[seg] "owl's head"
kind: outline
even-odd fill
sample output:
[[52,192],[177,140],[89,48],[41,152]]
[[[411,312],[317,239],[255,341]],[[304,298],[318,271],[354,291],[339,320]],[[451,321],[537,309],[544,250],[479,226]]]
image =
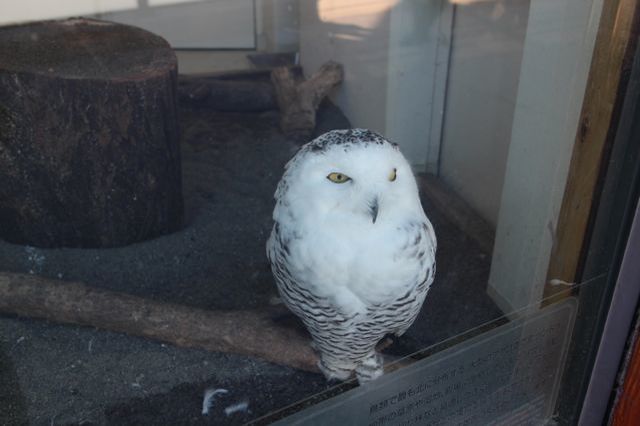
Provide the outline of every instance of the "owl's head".
[[324,134],[302,147],[289,163],[276,193],[277,205],[274,214],[278,215],[278,210],[286,207],[289,215],[306,214],[321,218],[366,222],[373,225],[407,214],[424,214],[421,207],[416,183],[409,164],[399,150],[398,146],[371,131],[363,129],[335,130]]

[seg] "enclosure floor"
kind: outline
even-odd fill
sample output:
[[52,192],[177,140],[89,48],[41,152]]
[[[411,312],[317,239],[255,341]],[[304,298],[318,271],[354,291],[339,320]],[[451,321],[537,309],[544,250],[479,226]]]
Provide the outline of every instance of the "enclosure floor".
[[[39,249],[0,242],[0,270],[35,274],[64,280],[79,281],[101,288],[208,309],[250,308],[267,305],[276,292],[263,247],[271,227],[272,197],[285,163],[298,148],[279,133],[276,113],[222,113],[183,106],[181,113],[183,169],[186,222],[183,231],[143,243],[116,249]],[[140,338],[83,327],[66,326],[34,320],[0,316],[0,424],[173,424],[240,424],[328,388],[323,377],[247,357],[180,348]],[[457,227],[424,196],[425,208],[434,225],[438,240],[436,279],[418,319],[406,335],[388,349],[391,354],[404,355],[456,335],[502,315],[485,293],[491,256]],[[327,104],[320,112],[319,126],[323,130],[346,127],[346,121],[339,111]],[[208,388],[224,388],[229,392],[217,399],[208,416],[201,416],[203,392]],[[227,417],[223,408],[238,402],[248,402],[248,411]]]

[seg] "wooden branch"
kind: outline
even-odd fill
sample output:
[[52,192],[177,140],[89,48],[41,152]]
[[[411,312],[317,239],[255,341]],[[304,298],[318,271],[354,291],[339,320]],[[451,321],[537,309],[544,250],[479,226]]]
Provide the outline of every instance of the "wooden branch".
[[57,281],[35,276],[0,272],[0,313],[44,319],[61,323],[89,326],[159,340],[183,347],[201,348],[209,351],[233,353],[258,357],[278,364],[317,373],[317,358],[310,346],[310,339],[292,327],[287,327],[277,321],[285,315],[284,307],[260,310],[222,311],[208,311],[175,304],[158,302],[129,295],[92,288],[80,283]]
[[289,68],[281,67],[272,71],[271,77],[275,90],[277,103],[280,109],[280,127],[286,136],[299,140],[307,140],[311,135],[316,125],[316,112],[320,103],[330,92],[342,82],[344,74],[342,65],[331,61],[325,64],[306,81],[299,82],[292,74]]
[[299,89],[300,95],[304,98],[308,97],[311,101],[314,110],[317,110],[320,103],[328,94],[342,82],[344,75],[343,66],[338,63],[330,61],[321,66],[322,67],[306,81],[299,85]]

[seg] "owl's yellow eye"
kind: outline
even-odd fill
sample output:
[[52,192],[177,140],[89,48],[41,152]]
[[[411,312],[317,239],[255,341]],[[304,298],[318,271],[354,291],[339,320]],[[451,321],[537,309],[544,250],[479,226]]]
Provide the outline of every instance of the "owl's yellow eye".
[[352,179],[348,176],[344,174],[336,172],[332,172],[334,173],[330,173],[327,177],[331,182],[340,184],[348,181]]
[[397,169],[394,168],[390,174],[389,173],[388,180],[392,182],[396,180],[397,174]]

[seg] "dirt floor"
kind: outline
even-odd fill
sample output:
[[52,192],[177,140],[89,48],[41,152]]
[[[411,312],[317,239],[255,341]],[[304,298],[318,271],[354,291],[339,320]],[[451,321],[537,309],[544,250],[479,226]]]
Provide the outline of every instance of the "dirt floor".
[[[0,242],[0,270],[35,274],[63,280],[81,281],[91,286],[208,309],[231,309],[264,306],[277,294],[266,259],[264,246],[271,227],[272,197],[285,163],[299,147],[279,133],[277,111],[243,113],[219,112],[183,104],[181,108],[182,145],[186,223],[182,231],[143,243],[115,249],[39,249]],[[111,424],[116,425],[161,424],[241,424],[329,388],[323,377],[243,356],[179,348],[167,344],[90,328],[56,324],[0,315],[0,424]],[[436,280],[419,317],[408,333],[389,349],[390,354],[403,355],[451,337],[502,315],[485,293],[491,256],[424,199],[424,205],[438,235],[437,270]],[[317,133],[350,125],[337,108],[325,103],[320,112]],[[229,391],[218,397],[208,416],[202,416],[203,393],[210,388]],[[223,409],[245,401],[248,409],[227,415]]]

